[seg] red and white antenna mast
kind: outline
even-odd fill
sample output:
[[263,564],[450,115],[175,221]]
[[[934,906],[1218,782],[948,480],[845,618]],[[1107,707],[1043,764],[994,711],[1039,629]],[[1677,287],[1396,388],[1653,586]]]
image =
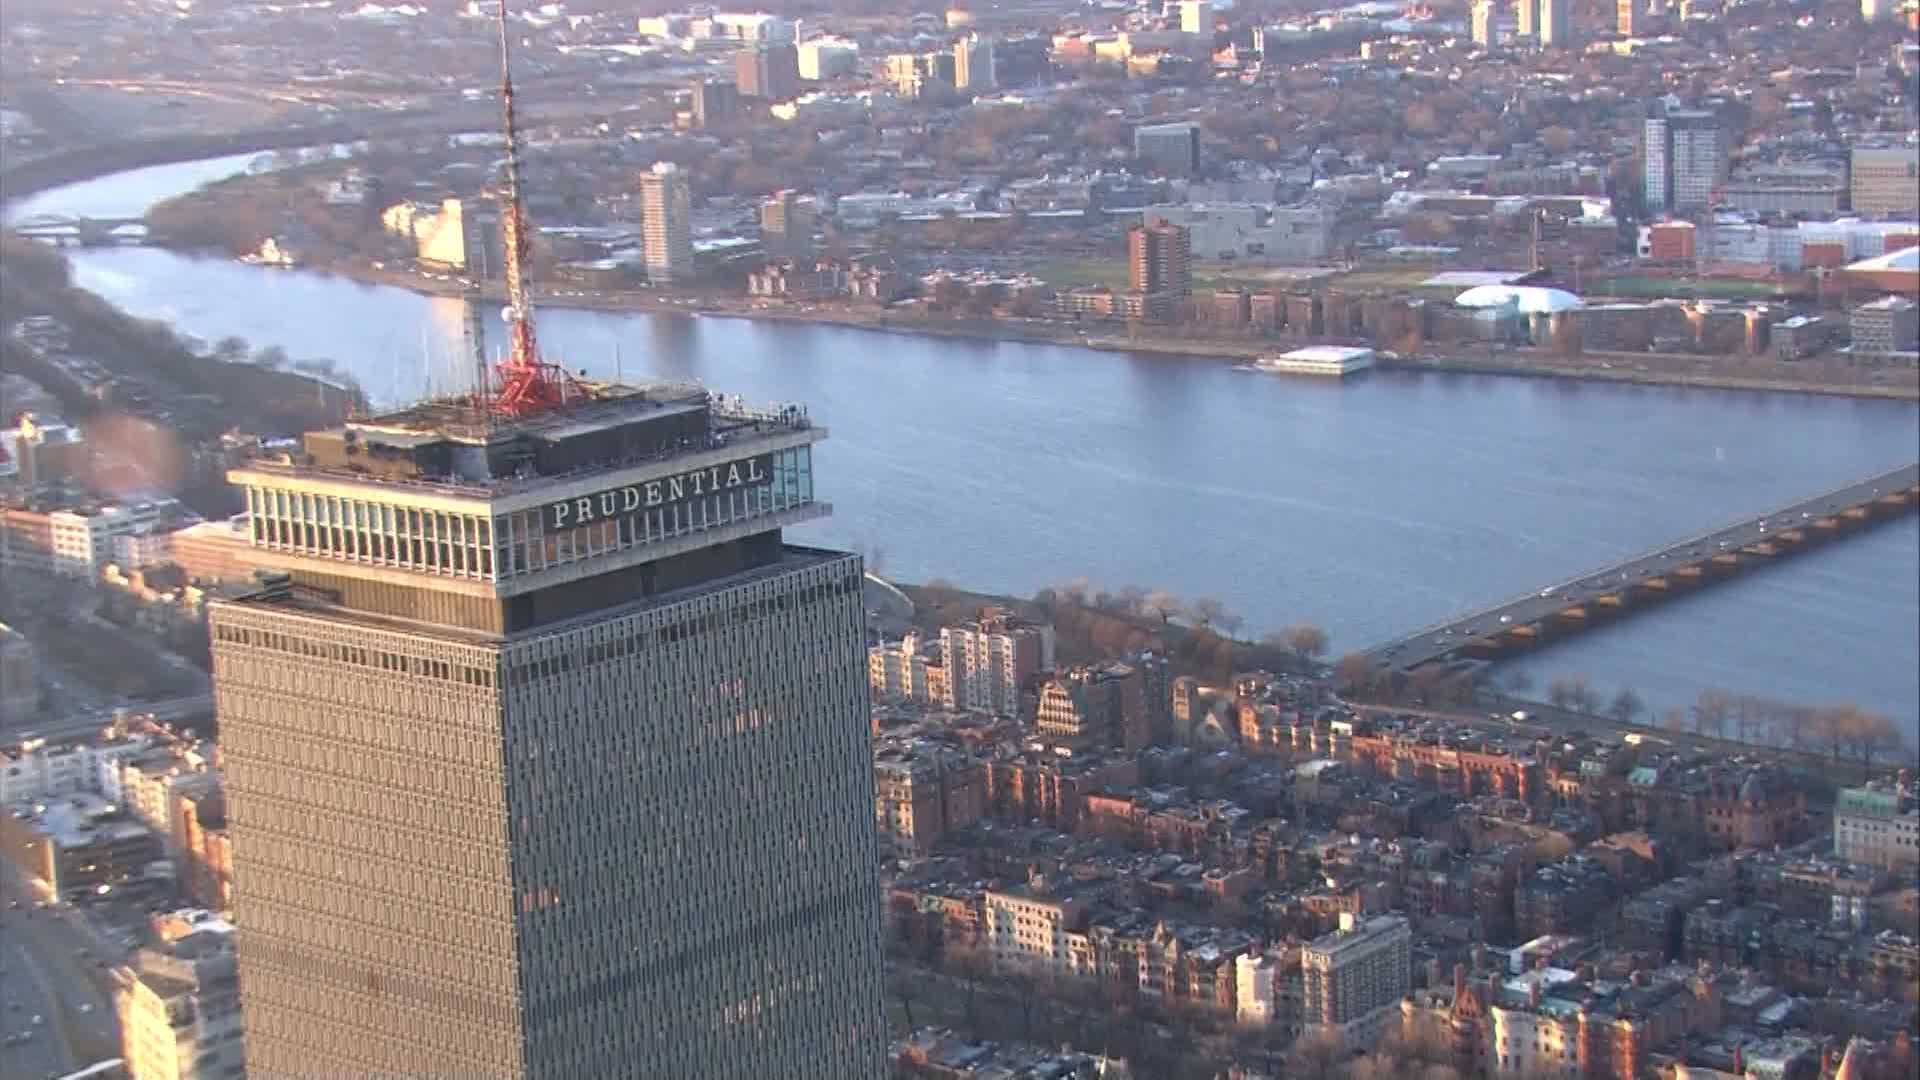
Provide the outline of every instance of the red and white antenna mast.
[[541,361],[536,344],[533,307],[527,286],[527,271],[531,258],[531,239],[523,204],[520,177],[519,149],[510,66],[509,35],[506,0],[497,0],[502,86],[503,122],[506,147],[507,200],[501,217],[508,316],[512,323],[509,357],[499,365],[502,382],[499,394],[493,398],[493,411],[510,416],[525,416],[565,404],[571,397],[578,396],[578,388],[561,368]]

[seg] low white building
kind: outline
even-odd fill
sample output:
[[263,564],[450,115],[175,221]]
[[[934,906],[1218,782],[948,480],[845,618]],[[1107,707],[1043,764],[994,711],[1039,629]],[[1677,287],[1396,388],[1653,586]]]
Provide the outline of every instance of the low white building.
[[1252,1026],[1267,1026],[1273,1022],[1276,1012],[1276,978],[1277,966],[1271,956],[1244,954],[1235,959],[1236,991],[1236,1019],[1240,1024]]
[[178,504],[169,498],[144,502],[55,511],[48,516],[51,535],[53,571],[64,576],[92,579],[115,560],[115,540],[152,532],[177,515]]
[[1181,206],[1155,206],[1147,208],[1143,217],[1147,225],[1167,223],[1188,229],[1192,258],[1207,260],[1227,260],[1277,264],[1324,259],[1330,249],[1334,218],[1331,209],[1317,204],[1283,207],[1252,203],[1200,203]]
[[1057,897],[1034,891],[988,891],[985,896],[985,929],[994,970],[1064,975],[1072,974],[1073,962],[1067,939],[1084,910],[1084,903],[1071,897]]
[[205,912],[182,912],[163,920],[163,945],[143,949],[125,966],[115,970],[115,1006],[121,1022],[125,1067],[132,1080],[182,1080],[243,1075],[245,1054],[232,925]]
[[898,642],[880,644],[869,649],[869,668],[870,690],[875,701],[891,704],[910,703],[923,706],[940,704],[940,697],[931,679],[928,661],[922,650],[923,644],[918,634],[909,632]]
[[121,792],[118,784],[107,779],[117,775],[121,762],[146,752],[153,742],[145,735],[134,735],[124,739],[51,745],[36,741],[10,751],[0,751],[0,806],[76,793],[98,794],[117,805]]

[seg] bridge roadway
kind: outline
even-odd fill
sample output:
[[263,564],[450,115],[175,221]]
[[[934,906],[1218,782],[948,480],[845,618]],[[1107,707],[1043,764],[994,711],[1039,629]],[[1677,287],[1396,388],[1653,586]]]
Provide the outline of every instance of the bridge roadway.
[[1808,548],[1920,506],[1920,464],[1910,464],[1851,485],[1660,548],[1462,616],[1455,617],[1365,651],[1376,666],[1408,674],[1425,665],[1468,659],[1491,659],[1506,651],[1577,632],[1605,619]]

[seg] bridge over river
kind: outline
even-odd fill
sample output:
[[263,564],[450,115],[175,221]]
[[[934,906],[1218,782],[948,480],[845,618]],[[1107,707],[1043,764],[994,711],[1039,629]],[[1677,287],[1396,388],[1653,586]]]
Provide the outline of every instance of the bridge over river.
[[11,231],[23,236],[63,245],[100,246],[143,243],[147,238],[148,228],[143,218],[98,218],[44,214],[23,218],[11,225]]
[[1377,645],[1364,654],[1378,667],[1409,675],[1422,668],[1491,660],[1514,650],[1538,646],[1686,592],[1809,549],[1881,521],[1913,511],[1920,503],[1920,464],[1910,464],[1821,495],[1665,546]]

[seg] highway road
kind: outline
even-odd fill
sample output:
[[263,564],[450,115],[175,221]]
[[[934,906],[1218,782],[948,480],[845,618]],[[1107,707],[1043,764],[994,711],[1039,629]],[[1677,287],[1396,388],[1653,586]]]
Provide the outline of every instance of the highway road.
[[[108,725],[114,718],[111,710],[76,714],[59,719],[26,724],[6,733],[4,741],[40,738],[56,741],[84,736]],[[197,695],[157,702],[129,703],[125,707],[129,717],[150,716],[160,723],[175,723],[207,719],[214,715],[214,698],[210,695]]]
[[1718,556],[1733,555],[1762,543],[1779,542],[1782,532],[1811,530],[1817,523],[1895,493],[1907,493],[1906,511],[1916,507],[1915,489],[1920,485],[1920,464],[1912,464],[1817,497],[1787,506],[1546,587],[1534,592],[1424,629],[1367,651],[1376,664],[1406,671],[1432,661],[1445,659],[1474,641],[1540,622],[1569,609],[1583,606],[1692,567],[1703,567]]

